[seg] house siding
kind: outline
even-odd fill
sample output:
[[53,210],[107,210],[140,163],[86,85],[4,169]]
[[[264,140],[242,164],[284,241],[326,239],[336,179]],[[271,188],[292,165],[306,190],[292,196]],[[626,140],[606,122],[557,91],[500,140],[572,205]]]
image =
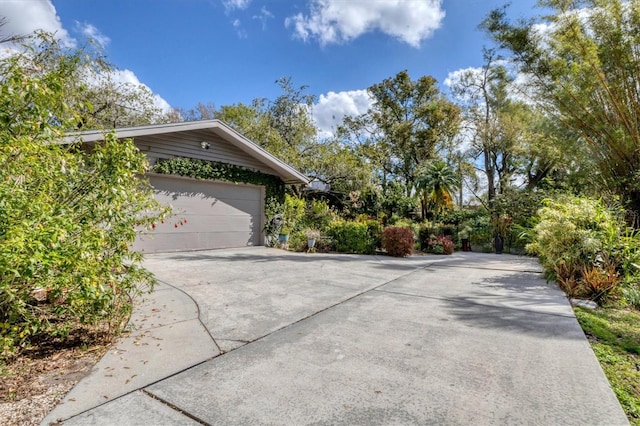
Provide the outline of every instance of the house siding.
[[[152,166],[159,159],[167,159],[177,157],[185,157],[209,161],[227,163],[259,171],[267,174],[278,175],[276,171],[266,166],[212,132],[208,131],[195,132],[179,132],[157,135],[139,136],[134,138],[135,144],[147,157]],[[201,142],[207,142],[210,149],[202,149]]]

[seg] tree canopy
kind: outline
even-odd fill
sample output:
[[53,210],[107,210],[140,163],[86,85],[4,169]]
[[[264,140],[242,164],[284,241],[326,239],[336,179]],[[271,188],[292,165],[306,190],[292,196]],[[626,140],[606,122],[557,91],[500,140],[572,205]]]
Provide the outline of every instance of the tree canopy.
[[458,107],[441,94],[433,77],[424,76],[415,81],[411,79],[407,71],[401,71],[395,76],[368,88],[368,92],[374,103],[367,113],[359,117],[347,118],[346,125],[353,133],[365,134],[365,144],[362,153],[377,167],[382,168],[383,181],[397,179],[406,185],[408,195],[416,182],[416,173],[418,166],[434,157],[440,145],[453,138],[458,130],[460,111]]
[[527,78],[535,100],[574,134],[595,161],[598,172],[593,177],[601,180],[607,188],[621,197],[629,208],[640,212],[640,85],[640,55],[638,49],[640,42],[640,2],[616,0],[546,0],[539,3],[552,11],[537,21],[520,21],[515,23],[508,19],[506,8],[494,10],[482,24],[499,46],[511,54],[510,59]]

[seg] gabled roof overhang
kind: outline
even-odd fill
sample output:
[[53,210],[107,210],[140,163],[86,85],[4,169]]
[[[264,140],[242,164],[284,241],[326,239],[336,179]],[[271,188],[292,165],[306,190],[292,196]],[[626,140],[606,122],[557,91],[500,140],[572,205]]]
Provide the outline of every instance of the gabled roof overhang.
[[[248,139],[220,120],[205,120],[199,121],[152,125],[114,129],[114,132],[119,139],[134,138],[144,136],[194,131],[209,130],[227,142],[276,172],[285,183],[292,184],[308,184],[309,180],[306,176]],[[89,143],[104,140],[105,131],[86,131],[68,135],[65,139],[66,143],[78,142]]]

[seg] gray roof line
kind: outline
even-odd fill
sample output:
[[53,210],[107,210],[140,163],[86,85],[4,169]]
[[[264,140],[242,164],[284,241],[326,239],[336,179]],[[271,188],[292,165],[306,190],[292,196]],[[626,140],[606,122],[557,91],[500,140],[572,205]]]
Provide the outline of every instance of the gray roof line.
[[[291,166],[279,159],[238,132],[222,121],[215,119],[209,120],[151,125],[113,129],[115,134],[121,139],[158,134],[196,130],[208,129],[221,131],[223,138],[244,152],[278,172],[286,183],[309,184],[309,178]],[[94,142],[102,140],[108,131],[96,130],[73,133],[64,138],[64,142],[69,143],[76,141],[89,142]]]

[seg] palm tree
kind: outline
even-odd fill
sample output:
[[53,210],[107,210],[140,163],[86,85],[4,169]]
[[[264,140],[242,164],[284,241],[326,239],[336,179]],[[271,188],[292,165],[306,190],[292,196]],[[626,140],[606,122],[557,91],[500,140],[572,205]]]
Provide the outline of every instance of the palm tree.
[[421,198],[422,214],[422,218],[426,219],[426,212],[430,206],[434,206],[434,214],[441,214],[443,210],[453,205],[453,195],[456,189],[460,184],[458,174],[455,169],[442,160],[439,159],[428,163],[422,167],[416,180],[416,187]]

